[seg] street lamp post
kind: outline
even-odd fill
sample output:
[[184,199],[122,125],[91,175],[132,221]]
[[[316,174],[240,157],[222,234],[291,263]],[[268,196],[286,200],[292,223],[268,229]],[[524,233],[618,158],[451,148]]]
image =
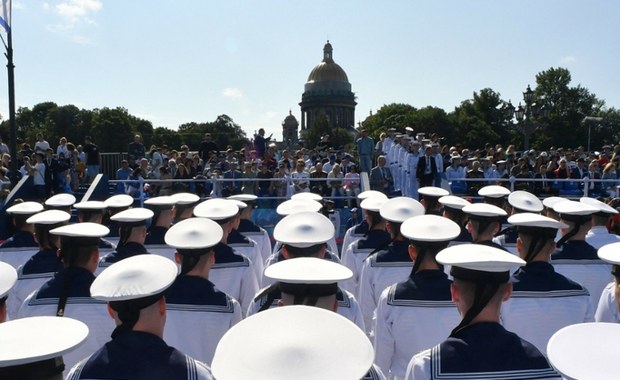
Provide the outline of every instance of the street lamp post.
[[534,93],[528,84],[526,91],[523,92],[523,99],[526,106],[522,106],[521,101],[516,109],[509,100],[508,104],[505,103],[501,108],[504,117],[510,121],[514,116],[517,122],[517,126],[523,135],[524,141],[524,149],[529,151],[529,138],[540,124],[540,123],[534,120],[534,118],[542,117],[545,118],[549,116],[549,109],[546,105],[542,105],[534,102]]

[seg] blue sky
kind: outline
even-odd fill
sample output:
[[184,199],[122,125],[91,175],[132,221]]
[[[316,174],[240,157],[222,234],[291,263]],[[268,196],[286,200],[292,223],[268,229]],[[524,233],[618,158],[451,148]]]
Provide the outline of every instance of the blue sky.
[[[385,104],[402,101],[417,107],[432,105],[450,111],[481,88],[490,87],[517,105],[527,84],[535,84],[535,74],[551,67],[567,67],[572,73],[573,85],[581,84],[613,107],[620,108],[620,72],[619,68],[620,24],[616,21],[620,10],[619,1],[525,0],[515,2],[491,0],[467,1],[346,1],[324,0],[302,1],[280,0],[247,1],[227,0],[61,0],[55,1],[13,0],[13,34],[17,105],[30,107],[44,101],[75,105],[83,109],[124,106],[132,114],[149,120],[155,125],[176,129],[181,123],[211,121],[225,112],[251,136],[260,127],[281,138],[281,123],[290,109],[300,121],[299,101],[310,70],[322,60],[322,48],[328,38],[334,47],[334,60],[345,69],[358,100],[355,118],[359,121]],[[0,115],[8,117],[6,73],[0,78]]]

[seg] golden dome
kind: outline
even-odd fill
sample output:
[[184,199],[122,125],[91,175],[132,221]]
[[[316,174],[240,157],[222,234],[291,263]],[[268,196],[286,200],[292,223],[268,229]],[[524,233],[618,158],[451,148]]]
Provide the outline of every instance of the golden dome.
[[322,62],[315,66],[309,75],[307,82],[339,81],[348,82],[348,78],[344,70],[339,65],[334,62],[332,54],[333,50],[331,45],[328,40],[324,47],[324,58]]

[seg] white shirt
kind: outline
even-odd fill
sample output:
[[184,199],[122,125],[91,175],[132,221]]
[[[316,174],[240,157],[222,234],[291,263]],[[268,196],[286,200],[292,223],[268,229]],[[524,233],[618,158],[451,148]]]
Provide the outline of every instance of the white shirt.
[[258,282],[251,262],[246,256],[244,261],[239,263],[221,264],[214,264],[211,269],[209,276],[210,280],[215,284],[217,288],[239,301],[242,311],[247,310],[259,288]]
[[39,247],[9,247],[0,249],[0,261],[6,263],[10,265],[17,270],[21,266],[25,263],[35,254],[39,251]]
[[550,262],[554,265],[556,271],[568,278],[581,284],[589,291],[592,310],[596,308],[602,292],[605,287],[613,278],[611,274],[611,265],[602,261],[585,262],[588,260],[578,260],[573,264],[555,261]]
[[341,258],[342,264],[349,268],[353,273],[353,277],[350,279],[342,282],[341,285],[344,289],[354,294],[358,294],[359,281],[364,260],[365,260],[374,249],[375,248],[361,249],[358,248],[358,244],[360,240],[350,244]]
[[599,322],[620,323],[620,315],[618,303],[616,297],[616,282],[612,281],[604,288],[599,301],[598,306],[596,310],[595,317],[595,321]]
[[264,263],[270,255],[272,251],[271,242],[268,232],[264,228],[260,227],[261,232],[241,232],[244,236],[255,241],[259,245],[262,259],[262,263]]
[[41,162],[33,165],[34,171],[32,174],[33,178],[33,184],[36,185],[45,185],[45,164]]
[[253,239],[247,238],[249,243],[228,243],[228,246],[232,248],[235,252],[235,253],[243,255],[247,257],[251,260],[253,269],[254,269],[257,281],[260,285],[263,275],[264,267],[261,250],[257,243]]
[[620,236],[611,233],[610,234],[605,226],[593,226],[587,234],[585,238],[586,242],[596,248],[597,250],[603,246],[607,244],[613,243],[620,242]]

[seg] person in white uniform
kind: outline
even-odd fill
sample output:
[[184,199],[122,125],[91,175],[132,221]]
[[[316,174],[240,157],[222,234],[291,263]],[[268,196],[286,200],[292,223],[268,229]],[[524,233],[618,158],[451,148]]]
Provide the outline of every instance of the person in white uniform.
[[596,249],[585,241],[585,236],[590,229],[592,214],[598,212],[597,208],[584,203],[571,200],[558,203],[554,206],[554,211],[560,215],[560,220],[569,227],[561,229],[562,238],[556,243],[557,247],[551,256],[551,262],[557,272],[584,286],[590,294],[590,300],[593,310],[595,310],[603,290],[612,279],[610,274],[611,265],[599,259]]
[[418,189],[420,199],[420,203],[424,206],[425,212],[426,214],[441,215],[442,204],[439,201],[439,199],[445,196],[449,195],[449,192],[443,188],[431,186],[425,186]]
[[598,251],[599,258],[611,264],[611,273],[614,278],[603,290],[596,309],[595,316],[596,322],[601,322],[620,323],[620,305],[618,295],[620,288],[620,243],[612,243],[601,247]]
[[238,208],[238,213],[232,218],[232,229],[229,234],[226,242],[229,247],[233,248],[234,251],[247,257],[252,261],[258,283],[260,284],[263,276],[264,264],[261,249],[257,242],[245,236],[238,231],[243,211],[248,208],[248,205],[244,202],[237,200],[229,199],[230,201],[235,203]]
[[119,228],[118,224],[114,221],[110,219],[112,216],[129,208],[134,204],[134,198],[127,194],[118,194],[110,197],[105,200],[104,203],[107,209],[107,214],[105,218],[104,218],[110,230],[110,234],[108,237],[115,242],[119,241],[118,240],[119,234]]
[[170,196],[159,196],[157,197],[150,198],[144,201],[145,208],[150,209],[154,213],[144,242],[145,246],[160,245],[165,244],[164,237],[171,225],[174,217],[174,207],[176,202],[175,199]]
[[11,292],[11,297],[8,303],[8,312],[11,319],[16,318],[19,309],[24,301],[33,291],[37,289],[54,276],[56,272],[62,269],[62,264],[58,257],[58,248],[60,245],[60,240],[59,236],[50,234],[50,230],[66,225],[69,220],[71,215],[63,211],[57,210],[47,210],[34,215],[29,218],[27,222],[33,224],[35,229],[35,238],[39,245],[39,251],[34,255],[23,265],[18,268],[18,280],[15,286]]
[[96,269],[99,256],[98,248],[99,240],[109,232],[108,228],[99,224],[91,223],[79,223],[59,227],[50,231],[51,234],[60,236],[60,246],[59,255],[64,267],[52,278],[27,297],[18,312],[17,318],[36,316],[47,316],[70,317],[85,323],[89,328],[90,332],[88,337],[79,348],[65,356],[65,362],[69,368],[85,357],[91,354],[108,340],[114,325],[107,312],[104,303],[90,296],[90,286],[95,279],[94,273]]
[[607,223],[613,215],[618,214],[618,210],[615,209],[607,204],[592,198],[582,197],[579,201],[598,208],[598,212],[592,214],[592,226],[586,235],[585,241],[597,250],[607,244],[618,242],[620,242],[620,236],[609,232],[607,228]]
[[[365,379],[384,379],[372,366],[374,352],[368,339],[357,326],[333,312],[316,307],[297,305],[272,309],[249,317],[230,329],[220,342],[217,348],[212,367],[214,376],[219,380],[252,379],[256,380]],[[243,365],[239,365],[239,357],[243,358]]]
[[464,207],[462,211],[466,214],[469,220],[467,224],[467,229],[472,238],[472,242],[476,244],[489,246],[507,251],[503,247],[492,240],[495,235],[500,231],[502,220],[506,217],[507,213],[503,209],[493,205],[485,203],[475,203]]
[[[365,237],[368,231],[368,223],[365,216],[365,212],[362,208],[362,220],[359,224],[348,229],[345,233],[342,244],[342,248],[340,254],[340,258],[342,255],[348,246],[352,243]],[[375,190],[366,190],[357,196],[360,203],[365,199],[372,197],[376,197],[387,200],[387,196],[383,193]]]
[[439,202],[443,207],[443,217],[455,222],[460,227],[461,231],[458,237],[452,240],[451,244],[459,244],[472,242],[472,238],[467,229],[468,217],[462,210],[466,206],[471,205],[470,202],[460,197],[452,195],[447,195],[439,198]]
[[15,284],[17,280],[17,272],[13,267],[6,263],[0,262],[0,323],[5,322],[8,318],[7,305],[8,295],[11,290]]
[[358,291],[359,281],[364,260],[377,250],[387,247],[391,240],[390,234],[386,230],[386,220],[381,217],[380,213],[380,209],[387,199],[377,198],[368,198],[362,201],[360,206],[364,211],[369,228],[365,237],[350,244],[343,252],[341,259],[343,264],[353,271],[354,276],[340,285],[344,288],[355,295]]
[[451,266],[450,272],[454,279],[451,289],[452,298],[463,319],[446,340],[434,347],[423,351],[414,356],[407,369],[406,379],[466,378],[489,379],[509,378],[516,379],[530,378],[535,379],[560,378],[548,362],[544,355],[533,345],[507,330],[499,323],[501,303],[510,297],[512,286],[509,282],[511,270],[526,264],[523,260],[509,253],[493,247],[473,244],[461,244],[444,249],[436,256],[438,263]]
[[[284,261],[306,257],[311,257],[340,264],[327,256],[326,242],[332,238],[335,232],[333,225],[326,216],[313,212],[305,212],[289,215],[282,219],[274,228],[274,238],[283,244],[282,253],[283,259],[265,269],[265,279],[272,283],[257,294],[246,314],[251,315],[268,309],[277,306],[282,296],[279,283],[267,274],[270,267]],[[338,303],[337,312],[364,329],[363,317],[358,303],[353,295],[339,287],[335,295]]]
[[228,197],[228,199],[237,200],[241,201],[247,204],[248,207],[244,208],[241,213],[241,219],[239,223],[238,231],[246,237],[256,241],[259,246],[263,264],[272,252],[271,240],[267,231],[252,221],[252,217],[253,211],[256,206],[256,202],[257,196],[252,194],[239,194]]
[[409,241],[409,253],[415,262],[408,278],[385,289],[379,299],[374,321],[374,345],[376,352],[376,363],[390,379],[404,379],[409,360],[417,353],[441,342],[449,335],[451,330],[460,320],[459,313],[451,300],[450,289],[451,281],[435,259],[437,253],[448,246],[449,242],[460,234],[460,229],[457,224],[445,218],[434,215],[422,215],[405,220],[400,229]]
[[76,199],[73,194],[65,193],[61,193],[53,195],[44,202],[45,209],[50,210],[57,210],[64,211],[71,214],[71,210],[72,206],[76,203]]
[[69,318],[43,317],[37,317],[25,318],[0,324],[0,335],[2,339],[2,345],[0,345],[0,378],[13,380],[24,379],[49,380],[63,380],[62,374],[65,369],[63,356],[72,351],[82,343],[89,334],[89,329],[85,324],[77,320]]
[[617,378],[617,362],[615,354],[620,351],[620,325],[609,323],[583,323],[565,327],[559,331],[551,338],[547,349],[549,361],[556,370],[561,374],[563,379],[580,379],[613,380]]
[[[544,207],[543,203],[533,194],[522,190],[518,190],[509,194],[508,201],[511,216],[520,213],[533,213],[538,214],[543,211]],[[502,226],[502,230],[493,238],[493,242],[499,244],[513,254],[517,254],[517,249],[516,245],[517,237],[516,227],[509,224]]]
[[[75,203],[73,207],[77,210],[77,221],[81,223],[87,222],[103,224],[103,218],[106,212],[107,207],[105,203],[100,201],[87,201],[83,202]],[[107,254],[116,248],[116,244],[112,242],[102,238],[99,245],[101,255]]]
[[508,330],[513,332],[534,345],[545,355],[548,340],[555,332],[564,327],[572,324],[594,321],[593,312],[588,291],[581,285],[556,272],[549,262],[551,253],[556,249],[554,240],[558,229],[567,227],[565,224],[538,214],[528,213],[520,213],[511,216],[507,221],[517,228],[518,235],[517,244],[518,254],[527,264],[518,270],[514,275],[513,291],[510,299],[502,304],[501,315],[502,325]]
[[206,218],[189,218],[176,224],[169,229],[165,236],[166,243],[176,250],[175,257],[181,268],[180,274],[165,293],[167,305],[167,318],[164,339],[168,344],[205,363],[210,364],[218,342],[228,329],[241,320],[242,314],[239,303],[233,298],[216,288],[209,278],[209,273],[215,261],[213,247],[220,242],[223,234],[222,228],[215,222]]
[[213,379],[209,367],[205,364],[168,345],[163,339],[164,330],[166,322],[166,302],[164,294],[176,279],[178,271],[177,265],[169,259],[156,255],[139,255],[124,259],[106,268],[91,285],[91,295],[100,301],[108,303],[109,319],[116,324],[111,340],[100,346],[96,352],[85,358],[72,368],[66,379],[72,380],[85,379],[145,379],[160,380],[169,379],[190,380]]
[[234,251],[235,250],[226,244],[227,238],[233,227],[233,219],[237,214],[239,209],[234,201],[223,199],[209,199],[197,205],[194,209],[195,216],[211,219],[220,225],[223,231],[222,240],[214,246],[215,256],[215,262],[209,274],[209,278],[216,286],[220,290],[239,301],[243,314],[247,310],[259,288],[258,282],[252,261],[247,257]]
[[424,207],[416,200],[405,197],[397,197],[389,200],[382,205],[380,211],[381,217],[387,221],[387,229],[391,236],[391,241],[387,246],[368,256],[364,261],[361,271],[357,298],[360,304],[369,336],[371,336],[372,328],[372,319],[380,296],[384,289],[395,283],[403,281],[407,278],[413,266],[413,262],[408,252],[409,242],[402,233],[401,226],[404,221],[412,217],[424,214]]

